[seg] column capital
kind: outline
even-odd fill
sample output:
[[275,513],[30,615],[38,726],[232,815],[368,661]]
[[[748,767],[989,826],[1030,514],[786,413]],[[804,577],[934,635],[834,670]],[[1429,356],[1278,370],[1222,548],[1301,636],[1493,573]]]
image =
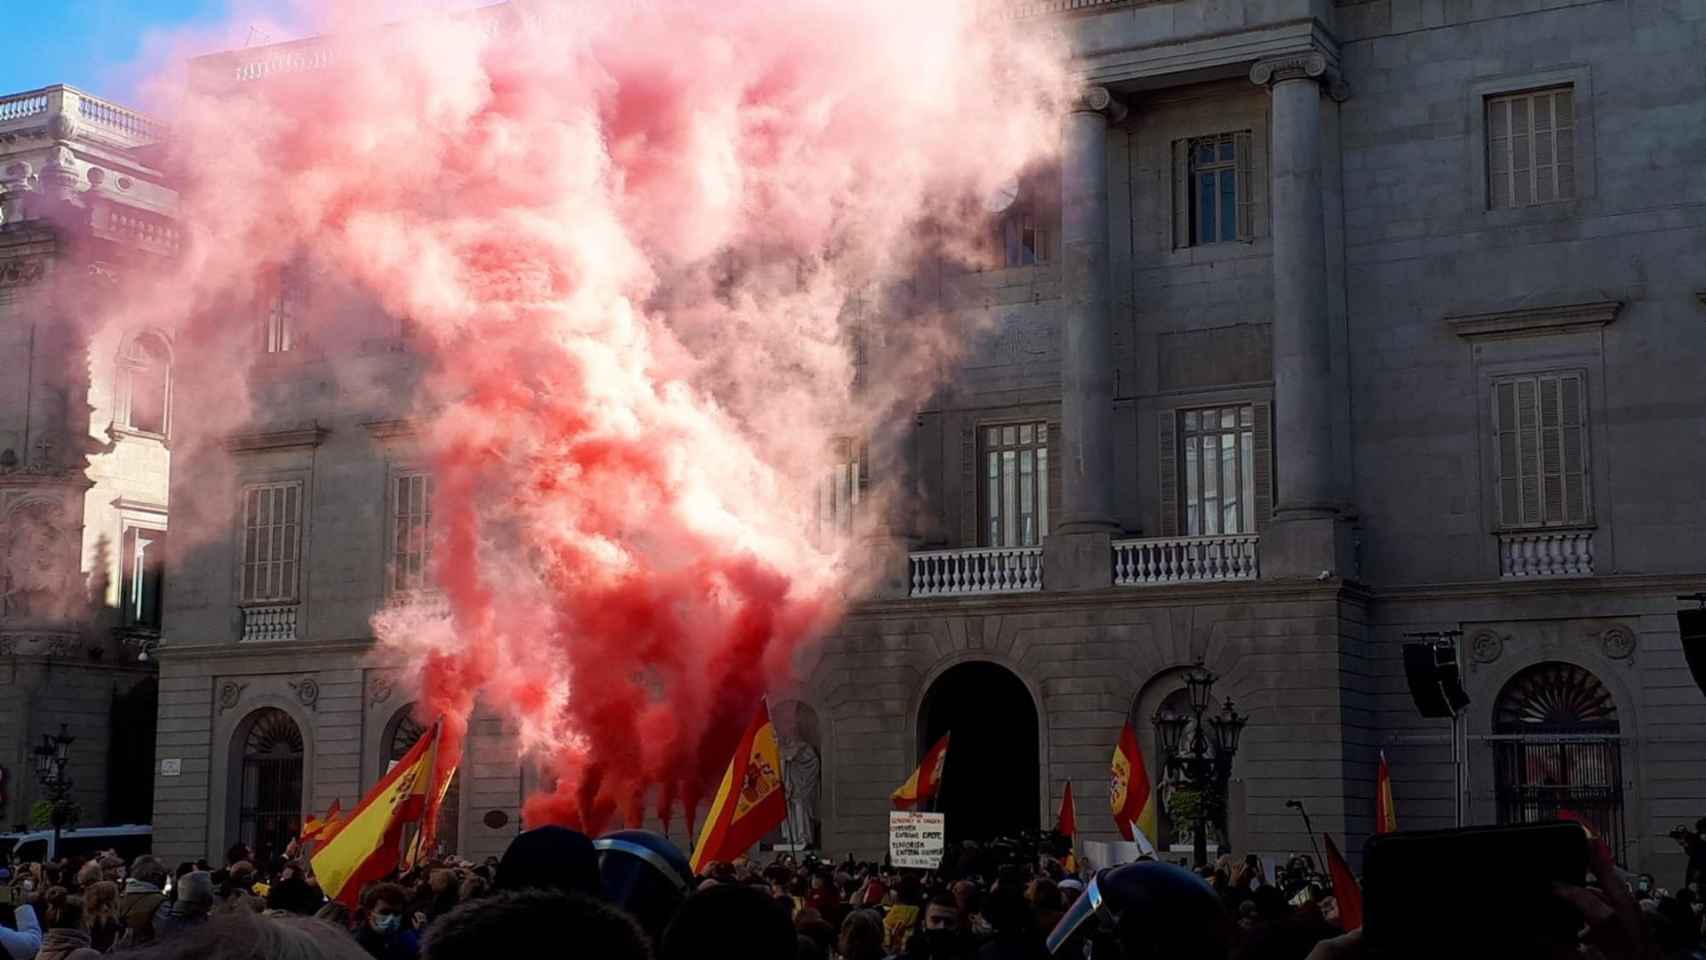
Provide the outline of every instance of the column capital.
[[1106,87],[1097,84],[1080,88],[1069,104],[1068,113],[1101,113],[1112,123],[1117,123],[1124,119],[1128,112],[1126,105],[1114,97]]
[[1257,61],[1250,69],[1249,78],[1255,85],[1267,87],[1280,82],[1292,80],[1313,80],[1321,84],[1323,88],[1335,101],[1342,102],[1349,98],[1349,89],[1336,66],[1319,50],[1310,51],[1267,58]]

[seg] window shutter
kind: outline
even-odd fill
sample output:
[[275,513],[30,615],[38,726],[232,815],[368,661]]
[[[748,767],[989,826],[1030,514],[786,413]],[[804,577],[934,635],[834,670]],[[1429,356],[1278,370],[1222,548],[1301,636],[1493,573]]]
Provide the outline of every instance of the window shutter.
[[1181,139],[1173,142],[1172,148],[1173,202],[1173,247],[1178,249],[1189,247],[1192,243],[1190,208],[1191,199],[1189,157],[1189,141]]
[[1586,433],[1585,391],[1580,373],[1559,377],[1561,411],[1560,443],[1564,493],[1563,514],[1566,522],[1584,522],[1591,518],[1590,483]]
[[1060,437],[1063,437],[1060,420],[1056,419],[1047,421],[1049,436],[1047,444],[1048,467],[1047,471],[1048,493],[1048,516],[1049,526],[1040,531],[1046,536],[1060,517],[1062,488],[1061,475],[1061,464],[1062,458]]
[[1537,524],[1541,522],[1539,502],[1539,448],[1537,381],[1533,378],[1525,378],[1515,382],[1517,458],[1516,465],[1520,524]]
[[1158,418],[1158,452],[1157,461],[1160,472],[1160,529],[1163,536],[1177,536],[1179,532],[1179,481],[1177,461],[1178,457],[1178,413],[1171,409],[1160,411]]
[[1264,529],[1273,512],[1274,487],[1271,432],[1271,403],[1258,402],[1253,404],[1253,418],[1252,467],[1254,478],[1254,519],[1257,533]]
[[1498,525],[1509,527],[1517,526],[1521,523],[1517,447],[1516,385],[1513,380],[1495,385],[1492,410],[1495,442],[1495,459],[1497,470],[1497,487]]
[[1237,215],[1237,239],[1247,241],[1253,239],[1254,207],[1254,189],[1252,165],[1253,138],[1249,130],[1235,134],[1235,150],[1238,210]]

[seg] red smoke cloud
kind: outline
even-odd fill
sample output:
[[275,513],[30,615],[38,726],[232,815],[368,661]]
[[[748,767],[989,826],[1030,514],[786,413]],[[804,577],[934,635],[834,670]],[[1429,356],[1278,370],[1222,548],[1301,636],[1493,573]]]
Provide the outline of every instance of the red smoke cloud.
[[[374,618],[380,643],[418,663],[422,697],[460,739],[477,698],[503,717],[555,776],[555,789],[528,802],[527,818],[596,829],[704,801],[760,693],[787,677],[799,648],[826,630],[876,574],[870,539],[825,540],[813,534],[817,492],[836,436],[868,437],[874,452],[894,446],[883,428],[922,401],[966,332],[944,279],[990,236],[978,199],[1054,150],[1064,77],[1056,51],[963,0],[681,0],[614,12],[586,4],[521,4],[471,17],[421,17],[381,29],[323,20],[317,67],[239,83],[228,63],[207,62],[174,113],[172,157],[193,242],[169,296],[139,297],[128,313],[175,317],[180,337],[234,383],[200,392],[231,424],[246,417],[257,385],[228,374],[247,367],[254,331],[231,320],[283,264],[300,260],[319,278],[307,333],[334,356],[391,317],[404,317],[425,369],[399,381],[359,358],[335,362],[340,403],[382,410],[404,404],[421,426],[436,474],[434,575],[454,611],[449,621],[406,609]],[[881,473],[863,506],[878,521],[900,495]],[[868,343],[869,362],[855,391],[854,339]]]

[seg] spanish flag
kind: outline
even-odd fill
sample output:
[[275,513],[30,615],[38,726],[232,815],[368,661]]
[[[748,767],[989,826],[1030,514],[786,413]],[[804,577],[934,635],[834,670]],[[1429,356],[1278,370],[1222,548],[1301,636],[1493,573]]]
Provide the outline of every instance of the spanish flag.
[[1361,927],[1363,923],[1363,898],[1359,883],[1330,835],[1324,833],[1322,837],[1326,845],[1327,864],[1333,884],[1333,894],[1338,904],[1342,928],[1347,933]]
[[1125,840],[1138,840],[1141,847],[1153,851],[1153,838],[1157,829],[1157,799],[1149,781],[1142,752],[1129,718],[1124,726],[1112,758],[1110,788],[1110,804],[1116,824]]
[[1375,834],[1396,832],[1397,824],[1391,782],[1391,775],[1383,750],[1379,756],[1376,798],[1377,804]]
[[776,734],[765,703],[761,700],[757,713],[738,745],[714,798],[690,860],[690,868],[697,874],[708,862],[732,860],[745,852],[786,819],[786,806],[781,775],[782,768]]
[[316,839],[328,839],[331,834],[335,833],[341,812],[341,800],[334,800],[324,817],[310,817],[304,824],[298,839],[299,844]]
[[387,875],[398,866],[404,825],[420,820],[426,809],[436,761],[442,723],[438,723],[380,780],[335,832],[322,842],[310,861],[322,891],[332,899],[356,909],[363,887]]
[[1054,831],[1071,840],[1075,840],[1076,830],[1075,805],[1072,795],[1072,789],[1070,779],[1065,785]]
[[924,802],[934,798],[940,788],[944,772],[950,734],[945,733],[928,751],[920,764],[903,784],[891,794],[891,804],[894,809],[901,810],[915,809]]

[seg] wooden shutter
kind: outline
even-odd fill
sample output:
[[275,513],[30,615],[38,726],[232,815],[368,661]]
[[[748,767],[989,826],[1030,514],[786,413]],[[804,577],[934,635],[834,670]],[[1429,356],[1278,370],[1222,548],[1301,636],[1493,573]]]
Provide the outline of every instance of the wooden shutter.
[[1048,437],[1047,446],[1048,465],[1047,476],[1049,486],[1048,497],[1049,524],[1039,532],[1044,536],[1048,536],[1051,527],[1058,523],[1061,515],[1062,477],[1062,432],[1060,419],[1047,420]]
[[1583,376],[1578,371],[1507,379],[1493,384],[1492,408],[1498,525],[1516,527],[1587,522],[1591,517],[1590,469]]
[[1561,464],[1564,476],[1564,496],[1563,511],[1566,522],[1585,522],[1591,519],[1592,505],[1589,466],[1585,388],[1580,373],[1560,376],[1560,430]]
[[1160,474],[1160,528],[1162,536],[1178,536],[1180,526],[1178,454],[1178,415],[1175,410],[1166,409],[1159,412],[1157,433],[1158,441],[1157,458]]
[[1178,249],[1189,247],[1192,243],[1191,230],[1191,192],[1189,157],[1189,141],[1181,139],[1173,142],[1172,147],[1173,218],[1173,248]]
[[1237,192],[1237,240],[1248,241],[1254,238],[1253,226],[1254,222],[1253,139],[1249,130],[1235,134],[1235,153]]
[[1265,402],[1253,403],[1253,418],[1252,467],[1254,479],[1254,522],[1258,533],[1264,529],[1274,511],[1274,477],[1271,434],[1272,404]]

